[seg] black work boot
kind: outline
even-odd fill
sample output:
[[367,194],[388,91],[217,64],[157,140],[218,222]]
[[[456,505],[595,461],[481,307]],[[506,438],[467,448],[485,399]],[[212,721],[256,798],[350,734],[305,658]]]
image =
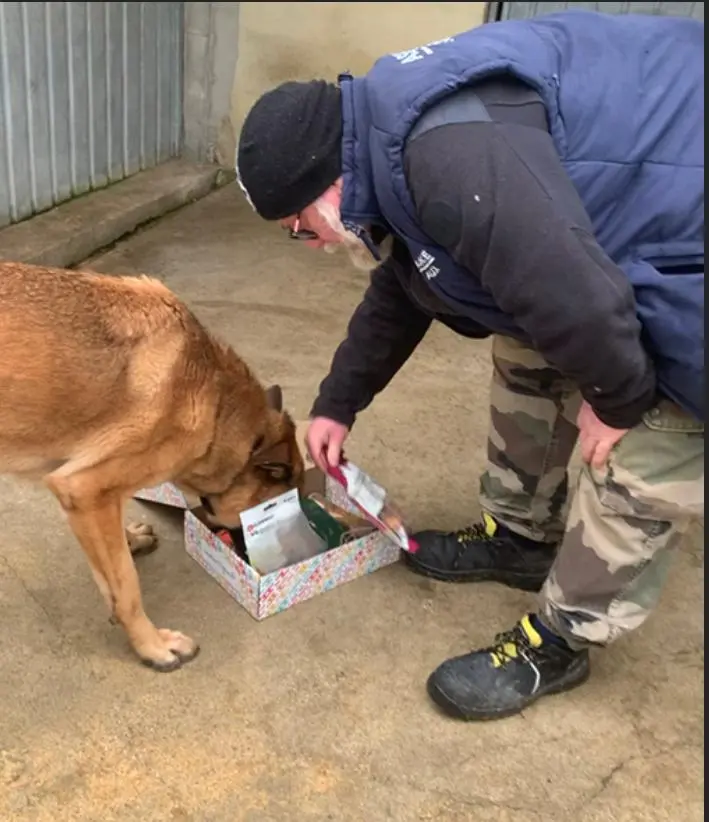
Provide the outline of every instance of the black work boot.
[[573,651],[560,639],[547,639],[537,630],[529,616],[525,616],[512,630],[497,636],[493,646],[445,661],[428,677],[427,688],[430,697],[449,716],[466,720],[484,720],[501,718],[517,714],[542,696],[569,690],[580,685],[588,679],[590,672],[588,651]]
[[419,550],[415,554],[404,553],[403,558],[407,565],[417,573],[445,582],[464,582],[495,581],[511,587],[529,591],[538,591],[546,579],[556,555],[557,544],[537,542],[514,533],[487,514],[483,514],[483,522],[457,532],[425,531],[412,535],[419,545]]

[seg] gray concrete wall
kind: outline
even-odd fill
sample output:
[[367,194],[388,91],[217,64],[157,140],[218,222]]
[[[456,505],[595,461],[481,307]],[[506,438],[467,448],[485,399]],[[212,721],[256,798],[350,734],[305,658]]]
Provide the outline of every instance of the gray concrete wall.
[[263,92],[283,81],[311,79],[315,77],[334,80],[341,71],[348,70],[356,74],[366,72],[377,58],[389,52],[407,49],[484,23],[486,2],[241,2],[238,37],[238,58],[232,92],[231,119],[237,136],[248,109]]
[[232,168],[236,142],[231,117],[231,98],[237,61],[240,2],[185,2],[184,122],[184,155],[189,159],[205,162],[214,162]]
[[376,59],[387,52],[412,47],[483,22],[486,3],[480,2],[388,2],[380,3],[358,2],[185,2],[184,153],[190,159],[232,166],[240,126],[249,107],[261,93],[284,80],[323,77],[334,80],[340,71],[366,72]]
[[192,159],[219,163],[231,168],[240,127],[250,106],[264,91],[285,80],[319,78],[334,79],[340,71],[366,72],[377,58],[388,52],[406,49],[480,24],[495,16],[498,5],[506,6],[505,16],[528,16],[568,5],[601,6],[608,11],[637,11],[703,15],[703,3],[617,3],[583,4],[456,2],[186,2],[185,7],[185,154]]

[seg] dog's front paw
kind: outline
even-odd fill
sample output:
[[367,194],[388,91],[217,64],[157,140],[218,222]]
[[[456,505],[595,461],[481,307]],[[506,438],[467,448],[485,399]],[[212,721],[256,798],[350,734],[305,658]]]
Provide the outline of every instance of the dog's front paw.
[[158,629],[157,633],[161,641],[161,647],[152,649],[146,653],[146,649],[142,649],[141,656],[143,664],[159,672],[170,672],[178,669],[195,658],[199,652],[199,645],[189,637],[179,632],[166,629]]
[[158,539],[151,525],[146,523],[129,523],[126,527],[126,536],[131,553],[135,557],[150,554],[158,547]]

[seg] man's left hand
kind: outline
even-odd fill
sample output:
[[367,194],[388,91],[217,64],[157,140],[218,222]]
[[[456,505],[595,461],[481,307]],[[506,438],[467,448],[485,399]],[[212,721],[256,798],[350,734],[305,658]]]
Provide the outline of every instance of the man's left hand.
[[600,469],[605,465],[613,448],[629,430],[612,428],[601,421],[587,402],[583,401],[577,420],[582,456],[585,462],[589,463],[594,467]]

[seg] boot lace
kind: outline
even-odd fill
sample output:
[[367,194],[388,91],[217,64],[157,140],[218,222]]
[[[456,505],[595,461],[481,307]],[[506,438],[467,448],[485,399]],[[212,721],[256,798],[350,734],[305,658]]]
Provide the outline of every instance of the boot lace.
[[510,630],[501,633],[496,636],[493,644],[485,649],[491,655],[494,667],[502,667],[510,661],[526,657],[535,650],[531,644],[525,632],[518,625]]
[[455,533],[456,538],[462,549],[468,547],[471,543],[483,540],[488,541],[493,540],[486,530],[484,524],[477,523],[460,530]]
[[471,545],[482,542],[488,542],[493,539],[487,532],[483,523],[476,523],[453,533],[457,542],[455,554],[453,558],[453,567],[458,568],[462,558],[468,551]]

